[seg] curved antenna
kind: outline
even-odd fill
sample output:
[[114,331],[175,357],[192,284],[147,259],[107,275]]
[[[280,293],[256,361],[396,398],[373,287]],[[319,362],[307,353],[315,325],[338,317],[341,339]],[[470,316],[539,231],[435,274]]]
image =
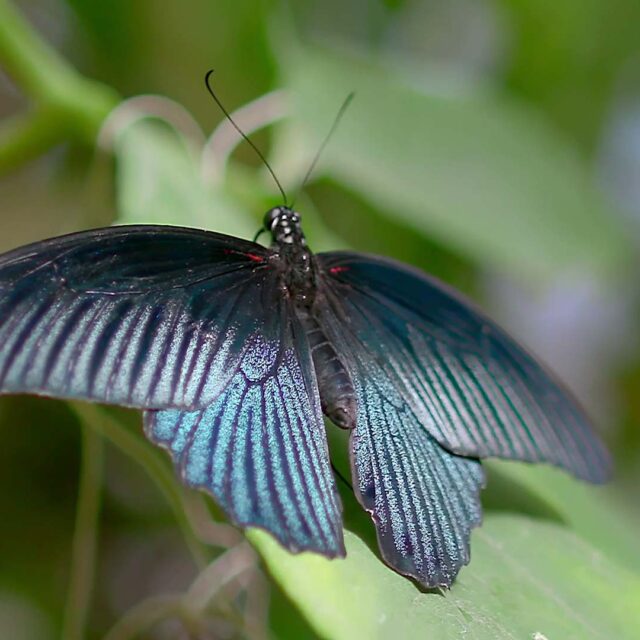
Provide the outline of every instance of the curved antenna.
[[256,243],[261,235],[267,231],[263,226],[262,228],[258,230],[253,239],[253,242]]
[[215,70],[211,69],[205,74],[205,84],[207,89],[218,106],[228,120],[245,141],[251,146],[268,170],[275,182],[283,198],[284,204],[287,207],[287,196],[282,186],[265,157],[255,144],[250,139],[238,126],[224,107],[213,90],[210,83],[210,79]]
[[341,120],[346,110],[355,96],[355,92],[350,92],[345,99],[342,104],[327,135],[320,146],[313,159],[295,196],[291,206],[293,208],[296,199],[307,183],[320,157]]

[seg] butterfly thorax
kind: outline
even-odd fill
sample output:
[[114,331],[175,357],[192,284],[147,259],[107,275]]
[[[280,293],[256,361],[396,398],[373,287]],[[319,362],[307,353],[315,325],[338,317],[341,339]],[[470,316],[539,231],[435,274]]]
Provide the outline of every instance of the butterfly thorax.
[[287,207],[282,206],[271,209],[265,216],[265,228],[272,234],[272,247],[276,252],[281,265],[282,281],[284,286],[297,305],[311,307],[314,301],[316,288],[315,267],[312,253],[308,248],[305,237],[300,224],[300,214]]

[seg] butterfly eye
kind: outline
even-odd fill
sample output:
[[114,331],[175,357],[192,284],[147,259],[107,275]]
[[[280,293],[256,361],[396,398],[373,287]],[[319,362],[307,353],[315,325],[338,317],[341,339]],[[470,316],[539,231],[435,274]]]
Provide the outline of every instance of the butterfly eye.
[[279,207],[274,207],[265,214],[263,223],[266,230],[270,231],[272,228],[274,223],[282,214],[282,209]]

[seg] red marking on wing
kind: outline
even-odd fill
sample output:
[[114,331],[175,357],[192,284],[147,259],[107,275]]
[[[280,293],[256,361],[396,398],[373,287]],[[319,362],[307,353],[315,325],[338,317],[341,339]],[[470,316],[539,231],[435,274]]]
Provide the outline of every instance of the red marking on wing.
[[237,251],[229,249],[223,249],[223,253],[230,255],[240,255],[250,259],[250,260],[255,262],[262,263],[265,261],[264,257],[256,254]]
[[349,270],[349,267],[343,266],[337,266],[329,269],[330,274],[337,274]]

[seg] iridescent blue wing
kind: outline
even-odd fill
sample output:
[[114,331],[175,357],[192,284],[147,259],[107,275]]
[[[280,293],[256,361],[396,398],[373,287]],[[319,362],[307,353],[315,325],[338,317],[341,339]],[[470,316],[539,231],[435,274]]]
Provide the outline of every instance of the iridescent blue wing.
[[100,401],[154,410],[146,414],[147,432],[153,440],[171,449],[187,483],[209,489],[238,524],[265,527],[292,550],[313,549],[329,555],[344,555],[340,509],[330,469],[316,383],[306,339],[280,291],[277,273],[268,260],[272,253],[257,244],[209,232],[174,227],[130,226],[96,230],[48,240],[0,256],[0,393],[22,392]]
[[209,232],[176,227],[124,226],[87,231],[40,242],[0,256],[0,392],[23,392],[100,401],[144,408],[177,407],[191,409],[207,406],[215,399],[221,383],[235,374],[248,337],[260,333],[264,339],[278,338],[276,330],[256,309],[261,307],[265,281],[274,277],[268,261],[269,251],[257,244]]
[[375,349],[366,350],[358,337],[361,319],[342,296],[346,293],[325,282],[323,303],[318,306],[317,319],[350,373],[356,393],[358,410],[356,424],[350,439],[352,471],[356,496],[364,508],[372,515],[382,556],[391,567],[402,573],[413,577],[427,587],[449,586],[462,566],[469,562],[469,541],[471,529],[481,522],[480,490],[484,483],[484,473],[478,460],[455,455],[443,448],[429,433],[402,394],[402,390],[391,382],[385,369],[385,361]]
[[243,527],[261,527],[273,534],[290,551],[312,550],[330,557],[344,556],[341,511],[330,466],[317,386],[306,335],[285,300],[277,300],[275,291],[273,303],[269,308],[274,323],[281,327],[281,338],[277,341],[253,340],[244,354],[238,369],[213,404],[199,411],[188,412],[177,410],[148,411],[145,415],[146,433],[151,440],[169,450],[184,482],[191,486],[209,490],[236,524]]
[[359,409],[356,427],[351,437],[353,475],[356,494],[361,504],[373,516],[382,557],[395,570],[415,578],[426,587],[449,586],[463,565],[470,561],[469,542],[471,529],[480,524],[482,517],[479,493],[484,484],[484,474],[479,461],[451,454],[439,445],[423,427],[408,405],[392,390],[388,389],[385,374],[374,360],[367,361],[356,352],[351,352],[351,372],[354,377]]
[[391,389],[402,398],[419,424],[447,450],[460,455],[482,458],[492,456],[558,465],[583,479],[593,482],[604,482],[610,474],[610,458],[577,403],[559,382],[501,329],[470,303],[444,285],[416,270],[391,260],[347,252],[334,252],[318,256],[328,297],[333,301],[336,322],[349,327],[352,348],[379,363],[381,389]]

